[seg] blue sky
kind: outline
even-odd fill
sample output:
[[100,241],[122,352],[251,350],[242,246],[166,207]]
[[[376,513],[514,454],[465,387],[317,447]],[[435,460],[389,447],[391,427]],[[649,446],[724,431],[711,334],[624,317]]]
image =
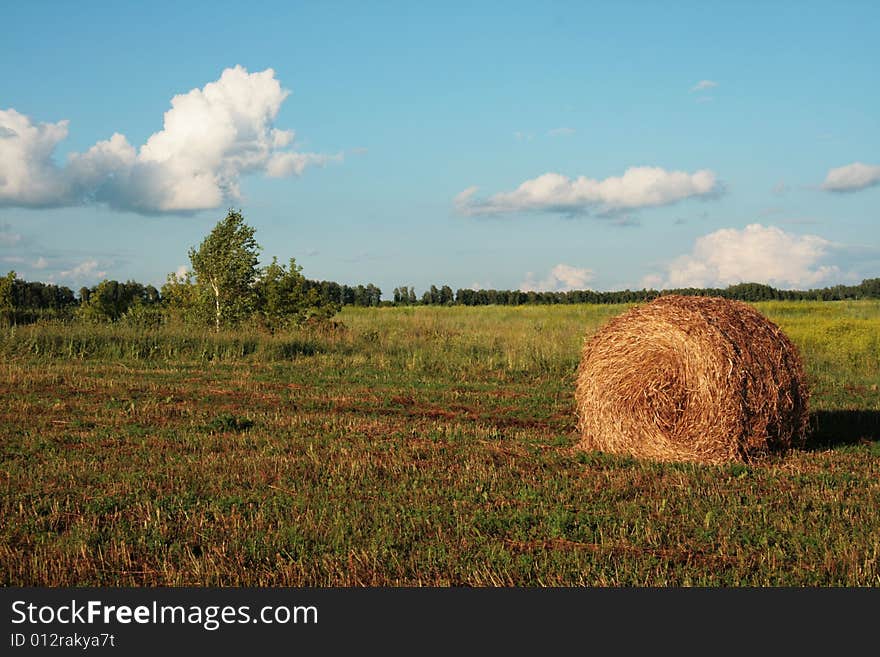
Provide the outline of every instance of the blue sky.
[[5,7],[0,59],[5,64],[0,99],[0,269],[77,288],[107,278],[159,283],[188,262],[187,253],[231,207],[240,208],[262,246],[264,259],[295,257],[309,278],[378,284],[387,298],[397,285],[544,289],[702,286],[756,280],[787,288],[819,287],[880,276],[880,85],[878,81],[880,6],[874,2],[747,2],[460,3],[96,3],[31,2]]

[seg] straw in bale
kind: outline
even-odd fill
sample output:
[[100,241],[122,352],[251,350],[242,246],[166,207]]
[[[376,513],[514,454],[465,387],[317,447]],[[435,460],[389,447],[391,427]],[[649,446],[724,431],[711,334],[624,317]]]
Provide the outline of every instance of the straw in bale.
[[808,394],[799,353],[780,328],[746,303],[721,298],[667,295],[613,318],[585,343],[579,368],[575,393],[582,448],[658,460],[715,463],[752,460],[773,451],[788,449],[806,437]]

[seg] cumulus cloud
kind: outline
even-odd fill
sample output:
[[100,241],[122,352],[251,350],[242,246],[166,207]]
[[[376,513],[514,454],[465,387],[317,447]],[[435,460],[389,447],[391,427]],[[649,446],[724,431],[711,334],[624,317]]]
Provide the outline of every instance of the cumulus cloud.
[[880,166],[857,162],[837,168],[830,169],[822,186],[823,190],[835,192],[851,192],[860,190],[880,183]]
[[90,258],[74,266],[68,270],[60,271],[57,278],[74,283],[91,282],[98,281],[106,277],[107,272],[99,269],[99,264],[94,258]]
[[42,123],[34,126],[29,118],[13,109],[0,110],[0,185],[0,204],[32,206],[62,205],[69,194],[69,185],[63,173],[52,160],[52,154],[58,143],[68,136],[68,122],[63,120],[56,123]]
[[68,136],[68,121],[34,124],[30,118],[12,109],[0,112],[0,205],[47,207],[99,202],[118,209],[142,212],[183,212],[214,208],[240,198],[240,177],[250,173],[263,173],[275,177],[300,175],[306,168],[340,160],[343,156],[293,151],[294,131],[274,128],[274,121],[289,92],[282,88],[272,69],[251,73],[241,66],[225,69],[218,80],[171,98],[171,108],[165,113],[163,127],[137,149],[119,132],[82,153],[72,153],[62,166],[52,159],[56,146]]
[[576,267],[561,263],[554,266],[550,271],[547,276],[539,280],[532,272],[528,272],[525,279],[520,285],[519,289],[523,291],[565,291],[586,289],[588,284],[594,279],[595,275],[591,269]]
[[712,197],[721,193],[721,184],[711,170],[701,170],[691,173],[680,171],[668,171],[659,167],[629,167],[622,176],[596,180],[583,176],[573,179],[557,173],[548,173],[524,182],[515,190],[496,194],[486,199],[475,199],[478,187],[469,187],[455,197],[454,203],[459,212],[469,215],[485,215],[532,211],[572,213],[595,211],[601,214],[646,207],[666,205],[691,197]]
[[809,288],[828,284],[841,277],[841,271],[836,265],[823,264],[835,246],[826,239],[813,235],[797,235],[786,232],[777,227],[752,224],[742,229],[722,229],[698,238],[690,254],[680,256],[671,262],[663,275],[653,274],[643,279],[643,286],[657,288],[722,287],[743,282],[759,282],[783,288]]
[[710,80],[701,80],[691,88],[691,92],[695,92],[704,91],[708,89],[714,88],[718,86],[717,82]]

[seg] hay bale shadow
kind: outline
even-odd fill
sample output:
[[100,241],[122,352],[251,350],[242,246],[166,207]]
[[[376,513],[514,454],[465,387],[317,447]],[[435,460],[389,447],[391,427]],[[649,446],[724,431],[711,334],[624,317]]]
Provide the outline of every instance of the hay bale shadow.
[[834,411],[818,411],[811,414],[810,421],[811,432],[802,448],[807,451],[818,451],[846,445],[867,444],[874,442],[880,442],[880,411],[868,410],[838,410]]

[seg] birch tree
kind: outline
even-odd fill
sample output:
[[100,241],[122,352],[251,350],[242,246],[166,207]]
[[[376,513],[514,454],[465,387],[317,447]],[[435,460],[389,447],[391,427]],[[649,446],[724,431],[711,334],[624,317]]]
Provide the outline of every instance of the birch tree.
[[197,249],[191,247],[189,255],[198,285],[206,287],[212,301],[215,330],[219,331],[222,325],[232,324],[248,315],[253,310],[254,296],[254,285],[258,277],[258,255],[260,248],[254,237],[255,229],[246,224],[240,212],[229,210],[227,216],[218,223]]

